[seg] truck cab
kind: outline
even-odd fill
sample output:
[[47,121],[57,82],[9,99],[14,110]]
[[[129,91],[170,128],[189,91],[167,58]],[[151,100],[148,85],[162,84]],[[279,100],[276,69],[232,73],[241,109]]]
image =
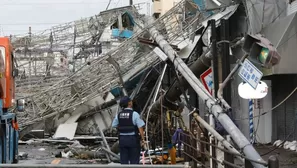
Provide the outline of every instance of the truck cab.
[[18,74],[18,71],[15,66],[14,61],[13,53],[13,49],[9,38],[5,37],[0,37],[0,120],[1,124],[0,129],[0,163],[5,164],[18,163],[18,127],[16,115],[13,111],[10,111],[10,108],[14,106],[15,98],[15,78]]

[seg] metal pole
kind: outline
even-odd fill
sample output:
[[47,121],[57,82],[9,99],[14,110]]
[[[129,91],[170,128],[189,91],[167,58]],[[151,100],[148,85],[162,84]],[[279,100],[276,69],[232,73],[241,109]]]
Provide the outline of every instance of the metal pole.
[[[188,67],[179,57],[173,49],[155,27],[152,27],[148,30],[153,38],[159,45],[167,55],[168,57],[173,63],[177,69],[192,87],[197,93],[202,100],[204,100],[211,113],[215,116],[222,125],[231,136],[236,143],[243,151],[245,155],[249,158],[253,160],[264,161],[258,153],[246,138],[236,126],[229,117],[229,116],[225,114],[221,106],[217,104],[213,97],[209,94],[202,84],[195,75]],[[256,163],[252,163],[257,168],[261,168],[265,166]]]
[[[221,22],[221,40],[225,41],[227,42],[223,42],[222,47],[222,75],[223,79],[227,78],[228,74],[230,74],[230,50],[229,46],[230,46],[228,42],[229,40],[229,21],[225,19],[222,19]],[[230,104],[231,104],[231,83],[227,83],[226,86],[225,91],[224,89],[223,94],[227,103]]]
[[[217,38],[216,25],[216,21],[213,19],[209,21],[209,23],[211,27],[211,46],[212,62],[212,66],[213,78],[212,78],[214,85],[214,91],[213,93],[215,98],[217,97],[217,93],[219,88],[219,60],[217,52]],[[214,146],[209,146],[210,150],[210,156],[211,154],[212,158],[210,158],[210,166],[211,168],[215,168],[217,167],[217,163],[215,159],[211,159],[217,157],[216,154],[216,148],[212,147]],[[209,117],[209,123],[214,129],[215,127],[215,122],[213,114],[210,114]],[[214,137],[211,133],[209,139],[209,140],[212,145],[216,145],[216,142]]]
[[[30,49],[29,54],[29,77],[31,81],[31,64],[32,60],[31,55],[32,57],[31,53],[32,53]],[[31,46],[31,39],[32,35],[31,31],[31,27],[29,27],[29,41],[28,48],[32,47]]]
[[[190,86],[188,82],[181,76],[180,76],[178,80],[175,81],[167,91],[165,95],[160,97],[152,106],[151,111],[156,114],[159,113],[161,106],[161,101],[163,102],[162,106],[170,107],[173,110],[177,110],[178,107],[172,104],[172,102],[176,101],[182,93],[180,89],[179,88],[178,90],[179,86],[184,86],[182,87],[186,90]],[[211,64],[210,54],[209,50],[208,50],[203,54],[190,66],[190,70],[194,73],[195,76],[199,76],[201,74],[209,68]]]
[[227,84],[231,79],[233,76],[241,66],[241,63],[246,59],[248,55],[246,55],[242,57],[232,70],[227,77],[223,82],[222,84],[221,82],[218,92],[218,96],[217,94],[218,99],[222,102],[222,105],[228,109],[231,109],[230,105],[227,103],[223,97],[223,90]]
[[153,104],[156,100],[158,95],[162,82],[163,79],[167,68],[168,64],[165,64],[165,65],[161,74],[160,78],[159,79],[159,83],[157,85],[155,94],[153,95],[152,102]]
[[[228,75],[230,72],[230,57],[229,42],[228,44],[229,38],[229,21],[225,19],[222,19],[221,22],[220,33],[221,31],[221,40],[224,41],[221,47],[222,51],[221,59],[222,65],[221,69],[222,71],[222,79],[225,79]],[[223,90],[223,94],[228,104],[231,104],[231,99],[232,101],[231,94],[231,83],[228,83],[224,91]],[[224,155],[224,159],[229,162],[232,163],[234,163],[234,159],[233,155],[228,153],[229,152],[225,152]],[[230,168],[233,166],[229,165],[225,165],[225,168]],[[232,116],[231,112],[229,115]],[[222,82],[222,80],[219,81]]]
[[75,61],[76,63],[75,54],[76,40],[77,28],[78,27],[74,26],[74,31],[73,46],[72,61],[73,61],[72,64],[73,62],[73,67],[72,72],[75,72],[75,63],[76,65]]
[[[108,143],[106,139],[105,140],[105,136],[103,132],[99,126],[98,125],[94,117],[92,120],[95,126],[95,129],[98,130],[96,131],[100,133],[100,137],[101,135],[103,142],[102,140],[101,144],[106,147],[108,151],[111,151]],[[109,162],[111,162],[111,158],[106,152],[106,156]]]
[[214,20],[210,20],[211,32],[211,51],[213,64],[212,65],[213,78],[214,88],[214,97],[217,98],[217,94],[219,87],[219,60],[217,52],[217,42],[216,21]]
[[122,91],[124,95],[124,96],[128,96],[128,94],[124,86],[125,83],[124,82],[120,69],[120,67],[117,61],[115,61],[111,56],[107,58],[107,61],[114,66],[114,67],[118,74],[120,82],[122,86]]
[[[240,153],[225,139],[213,128],[204,120],[195,112],[194,114],[193,112],[193,116],[201,125],[202,123],[203,127],[207,129],[210,133],[216,137],[219,142],[221,142],[226,149],[235,154],[240,155]],[[236,156],[237,158],[243,162],[244,161],[240,156]]]
[[134,5],[133,4],[133,0],[130,0],[129,3],[130,6]]
[[279,168],[279,161],[277,157],[273,155],[269,157],[268,164],[268,168]]
[[112,151],[107,149],[103,147],[101,147],[101,149],[113,156],[120,160],[120,156],[112,152]]

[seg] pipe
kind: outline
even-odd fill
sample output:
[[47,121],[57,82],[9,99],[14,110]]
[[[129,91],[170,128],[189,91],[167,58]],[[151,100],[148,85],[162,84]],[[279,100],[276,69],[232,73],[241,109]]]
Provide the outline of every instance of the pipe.
[[[163,103],[162,105],[167,107],[171,107],[172,110],[176,110],[178,107],[172,104],[171,102],[173,102],[177,100],[182,93],[180,89],[179,88],[180,84],[185,90],[190,86],[189,83],[182,77],[184,76],[180,76],[178,80],[175,81],[167,91],[165,95],[160,97],[151,107],[151,111],[154,113],[158,113],[159,115],[161,105],[161,101]],[[190,66],[191,71],[196,75],[194,76],[198,76],[201,74],[209,68],[211,64],[210,54],[209,49],[203,54]]]
[[[202,84],[197,78],[196,76],[188,67],[179,57],[173,49],[155,27],[152,27],[148,30],[153,38],[159,45],[167,55],[168,57],[173,63],[177,69],[183,76],[187,81],[184,81],[184,83],[189,83],[199,96],[205,103],[209,109],[209,110],[218,120],[230,135],[238,146],[242,149],[245,155],[252,160],[263,161],[262,157],[258,153],[246,138],[236,126],[229,117],[229,116],[225,114],[221,106],[217,104],[213,97],[209,94]],[[265,167],[257,163],[252,163],[254,167],[259,168]],[[175,93],[175,98],[176,100],[179,95]],[[200,68],[197,69],[201,70]]]
[[[229,32],[229,20],[223,19],[221,21],[221,41],[227,41],[223,43],[221,47],[222,51],[221,59],[222,61],[222,77],[223,77],[220,83],[227,77],[230,72],[230,51],[230,46],[229,41],[230,37]],[[231,91],[231,83],[226,84],[226,88],[223,94],[224,94],[225,97],[227,102],[230,104],[231,104],[231,98],[232,100]]]
[[[166,70],[168,65],[166,63],[163,69],[162,73],[157,82],[159,82],[154,86],[157,88],[154,88],[155,93],[151,96],[153,96],[152,101],[153,104],[155,102],[161,86]],[[146,117],[145,134],[147,144],[148,152],[149,150],[149,145],[148,132],[147,128],[148,130],[148,122],[150,113],[152,109],[152,106],[150,106]],[[151,165],[152,163],[152,161],[151,156],[149,151],[148,153],[150,160]]]
[[217,93],[219,88],[219,71],[220,73],[219,64],[219,58],[217,48],[217,36],[216,21],[213,19],[209,21],[209,23],[211,27],[211,44],[212,62],[212,77],[214,86],[214,90],[213,94],[215,98],[217,97]]
[[225,139],[213,128],[204,120],[195,112],[194,111],[193,116],[197,121],[203,125],[203,127],[207,129],[212,135],[216,137],[218,141],[222,143],[226,149],[230,150],[228,151],[235,153],[233,154],[238,154],[235,156],[243,162],[245,161],[239,156],[237,156],[241,154]]
[[124,95],[124,96],[128,96],[128,94],[124,86],[125,83],[124,82],[122,75],[121,76],[120,66],[117,61],[115,61],[110,55],[107,59],[108,62],[113,66],[114,66],[114,67],[118,74],[120,83],[121,83],[122,87],[122,91]]
[[[217,37],[216,20],[212,19],[213,20],[209,20],[208,23],[210,25],[211,29],[210,37],[211,43],[212,62],[212,79],[214,87],[213,90],[213,95],[216,99],[217,92],[219,88],[219,83],[220,79],[219,76],[220,71],[219,64],[219,56],[217,50]],[[210,167],[212,168],[216,168],[217,166],[216,160],[212,158],[217,158],[216,148],[215,148],[211,145],[209,151],[210,149]],[[215,120],[213,114],[210,114],[209,117],[209,123],[211,127],[215,128]],[[215,140],[213,135],[210,135],[209,138],[209,142],[214,145],[216,145]]]
[[227,84],[231,79],[233,76],[241,66],[241,63],[246,59],[248,55],[247,54],[243,56],[235,66],[224,81],[220,84],[217,94],[218,99],[220,100],[223,106],[229,110],[230,109],[231,109],[230,105],[224,100],[223,95],[223,90]]
[[120,156],[114,153],[110,150],[107,149],[103,147],[101,147],[101,149],[113,156],[119,160],[120,160]]
[[165,65],[161,74],[160,78],[159,79],[159,83],[157,85],[156,91],[154,95],[153,94],[152,102],[155,102],[157,98],[159,90],[161,85],[166,71],[168,64],[165,64]]

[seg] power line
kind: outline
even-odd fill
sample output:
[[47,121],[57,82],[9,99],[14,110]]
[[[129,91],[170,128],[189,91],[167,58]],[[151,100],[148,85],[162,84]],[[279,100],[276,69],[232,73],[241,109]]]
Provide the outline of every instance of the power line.
[[109,0],[108,5],[107,5],[106,9],[107,11],[109,7],[112,1],[113,0]]
[[[281,105],[288,99],[297,91],[297,87],[295,87],[295,89],[284,99],[278,104],[268,111],[262,113],[253,117],[254,118],[256,118],[267,114],[268,113],[272,112],[272,111]],[[247,118],[239,119],[235,119],[235,121],[239,121],[252,119],[249,117]]]

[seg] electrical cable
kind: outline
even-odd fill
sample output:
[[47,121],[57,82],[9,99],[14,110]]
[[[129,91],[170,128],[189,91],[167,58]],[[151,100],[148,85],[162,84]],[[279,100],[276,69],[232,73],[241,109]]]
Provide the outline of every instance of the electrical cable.
[[[256,118],[267,114],[271,112],[275,109],[279,107],[281,105],[287,100],[297,91],[297,87],[295,87],[295,89],[284,99],[278,104],[272,108],[268,111],[264,112],[261,114],[260,114],[252,117],[255,118]],[[239,121],[252,119],[249,117],[247,118],[239,119],[235,119],[235,121]]]
[[295,125],[293,131],[286,137],[284,141],[274,148],[267,152],[262,154],[260,154],[260,156],[264,156],[268,154],[269,154],[277,149],[284,144],[295,131],[296,127],[296,123],[294,122],[293,124]]
[[[275,22],[280,16],[281,15],[286,11],[288,3],[287,2],[284,8],[283,8],[275,18],[273,18],[271,22],[265,25],[267,26]],[[249,8],[247,4],[248,3],[244,3],[244,5],[246,9],[247,12],[253,12],[251,11],[253,7],[254,8],[257,3],[257,2],[254,3],[250,0],[249,1],[251,4]],[[263,29],[264,21],[263,23],[264,19],[264,15],[263,14],[262,18],[260,18],[259,13],[255,12],[256,13],[259,20],[261,20],[262,26]],[[264,9],[266,3],[267,4],[273,4],[277,5],[278,9],[279,8],[279,4],[277,2],[275,3],[264,2],[263,7]],[[258,4],[260,4],[259,2]]]
[[109,0],[108,5],[107,5],[106,9],[107,11],[109,7],[112,1],[113,0]]

